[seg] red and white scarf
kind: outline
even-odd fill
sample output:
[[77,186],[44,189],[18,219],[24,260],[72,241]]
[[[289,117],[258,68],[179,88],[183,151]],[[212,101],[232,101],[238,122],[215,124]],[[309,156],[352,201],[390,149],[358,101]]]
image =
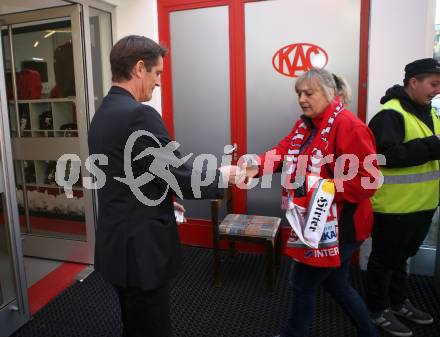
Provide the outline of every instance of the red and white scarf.
[[[320,176],[321,170],[321,162],[328,147],[328,137],[336,118],[346,107],[337,99],[334,103],[334,110],[328,117],[327,121],[323,120],[319,129],[315,137],[319,136],[318,141],[312,140],[314,147],[310,155],[307,159],[307,172],[303,172]],[[291,143],[287,154],[284,159],[285,165],[283,172],[285,181],[290,182],[284,186],[298,187],[294,183],[295,177],[297,173],[298,163],[298,156],[299,158],[301,148],[305,140],[305,136],[308,130],[308,125],[303,121],[297,128],[291,139]],[[293,190],[283,187],[282,196],[282,209],[288,209],[288,204],[289,198],[293,197]]]
[[[339,250],[337,213],[336,204],[333,203],[330,208],[326,207],[329,211],[328,216],[320,221],[320,229],[314,234],[319,233],[317,237],[313,237],[313,244],[306,239],[307,223],[308,214],[315,205],[308,205],[312,198],[311,185],[309,180],[302,182],[300,178],[299,183],[304,185],[306,195],[299,197],[294,197],[293,189],[299,186],[294,184],[283,188],[282,207],[286,209],[286,215],[292,227],[291,233],[286,245],[286,254],[290,256],[294,259],[302,263],[318,267],[336,267],[340,265]],[[319,137],[319,139],[312,139],[311,142],[314,146],[311,152],[310,158],[306,158],[306,172],[299,172],[298,174],[307,174],[308,179],[313,176],[320,180],[321,166],[321,162],[327,150],[328,144],[328,136],[332,129],[335,120],[340,113],[345,108],[343,104],[336,100],[331,107],[334,107],[334,111],[330,113],[327,120],[323,120],[319,129],[314,138]],[[286,178],[290,183],[297,174],[298,165],[298,159],[308,128],[303,121],[296,130],[291,140],[291,145],[285,160],[286,166],[285,170]],[[320,187],[319,183],[314,192],[314,195]],[[321,179],[320,183],[326,181]]]

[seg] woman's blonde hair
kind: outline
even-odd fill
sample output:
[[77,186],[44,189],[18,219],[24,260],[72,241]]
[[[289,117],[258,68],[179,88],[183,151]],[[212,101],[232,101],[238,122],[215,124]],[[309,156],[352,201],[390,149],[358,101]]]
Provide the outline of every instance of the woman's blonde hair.
[[349,85],[345,79],[320,68],[313,68],[297,78],[295,85],[295,89],[297,92],[298,87],[305,82],[317,85],[320,87],[330,103],[333,100],[335,96],[340,96],[344,104],[348,104],[351,99],[351,89]]

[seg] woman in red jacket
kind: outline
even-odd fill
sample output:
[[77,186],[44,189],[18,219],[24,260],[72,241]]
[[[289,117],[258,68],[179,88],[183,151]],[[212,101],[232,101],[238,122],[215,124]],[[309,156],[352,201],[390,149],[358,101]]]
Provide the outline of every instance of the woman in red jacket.
[[[377,171],[374,138],[367,126],[352,113],[345,108],[345,104],[349,101],[350,89],[344,80],[322,69],[313,68],[297,79],[295,88],[303,114],[295,124],[291,132],[274,148],[260,156],[260,167],[256,170],[248,170],[248,176],[262,175],[275,172],[284,161],[283,171],[292,182],[296,175],[301,175],[301,162],[306,173],[333,179],[337,190],[333,201],[336,206],[337,214],[339,247],[334,252],[339,253],[338,267],[325,267],[325,261],[307,259],[318,250],[309,249],[299,260],[292,243],[298,239],[294,233],[287,243],[286,253],[294,257],[295,265],[290,277],[293,288],[293,298],[287,327],[281,337],[294,337],[305,336],[313,319],[317,290],[321,286],[330,293],[349,316],[357,328],[358,336],[378,336],[369,318],[367,309],[361,297],[349,284],[349,268],[352,255],[359,247],[361,242],[369,236],[372,225],[372,209],[369,199],[375,192],[378,175]],[[298,189],[294,190],[284,184],[282,206],[287,209],[298,196]],[[316,254],[314,258],[322,256],[327,254]],[[324,156],[328,163],[323,165]]]

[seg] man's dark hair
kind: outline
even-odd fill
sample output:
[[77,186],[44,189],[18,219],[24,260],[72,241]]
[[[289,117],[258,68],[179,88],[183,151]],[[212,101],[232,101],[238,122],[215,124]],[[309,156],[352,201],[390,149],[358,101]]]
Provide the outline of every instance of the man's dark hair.
[[129,35],[119,40],[113,47],[110,53],[110,60],[112,76],[112,81],[119,82],[131,79],[131,72],[134,66],[139,60],[143,61],[146,67],[147,71],[151,71],[152,67],[157,64],[158,58],[166,56],[167,49],[150,39],[146,37],[134,35]]
[[405,77],[403,81],[404,85],[404,87],[407,87],[409,83],[409,80],[413,77],[417,79],[418,81],[422,81],[426,78],[432,75],[432,73],[422,73],[424,74],[419,74],[409,77]]

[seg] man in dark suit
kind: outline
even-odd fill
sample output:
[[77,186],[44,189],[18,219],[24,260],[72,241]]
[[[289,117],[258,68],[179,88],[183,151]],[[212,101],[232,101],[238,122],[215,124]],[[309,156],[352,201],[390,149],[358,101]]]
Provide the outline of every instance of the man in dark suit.
[[[169,313],[168,282],[176,273],[179,265],[180,247],[173,205],[174,190],[184,198],[195,198],[191,185],[192,168],[184,162],[173,143],[160,115],[154,108],[140,103],[151,100],[154,87],[159,86],[166,50],[150,39],[139,36],[127,36],[116,43],[110,54],[113,86],[94,115],[89,132],[89,148],[91,154],[104,154],[108,159],[108,163],[100,162],[97,167],[106,174],[106,183],[98,191],[98,218],[95,253],[95,269],[117,289],[121,307],[124,336],[170,337],[171,333]],[[200,186],[201,198],[221,197],[223,193],[223,181],[233,181],[241,171],[233,165],[211,172],[212,183],[207,186]],[[131,145],[131,154],[126,150],[131,136],[137,132],[138,136]],[[172,174],[178,184],[162,179]],[[153,173],[162,171],[163,175],[151,175],[148,170]],[[127,174],[127,160],[132,169]],[[210,175],[207,170],[202,176]],[[164,149],[169,149],[164,155]]]

